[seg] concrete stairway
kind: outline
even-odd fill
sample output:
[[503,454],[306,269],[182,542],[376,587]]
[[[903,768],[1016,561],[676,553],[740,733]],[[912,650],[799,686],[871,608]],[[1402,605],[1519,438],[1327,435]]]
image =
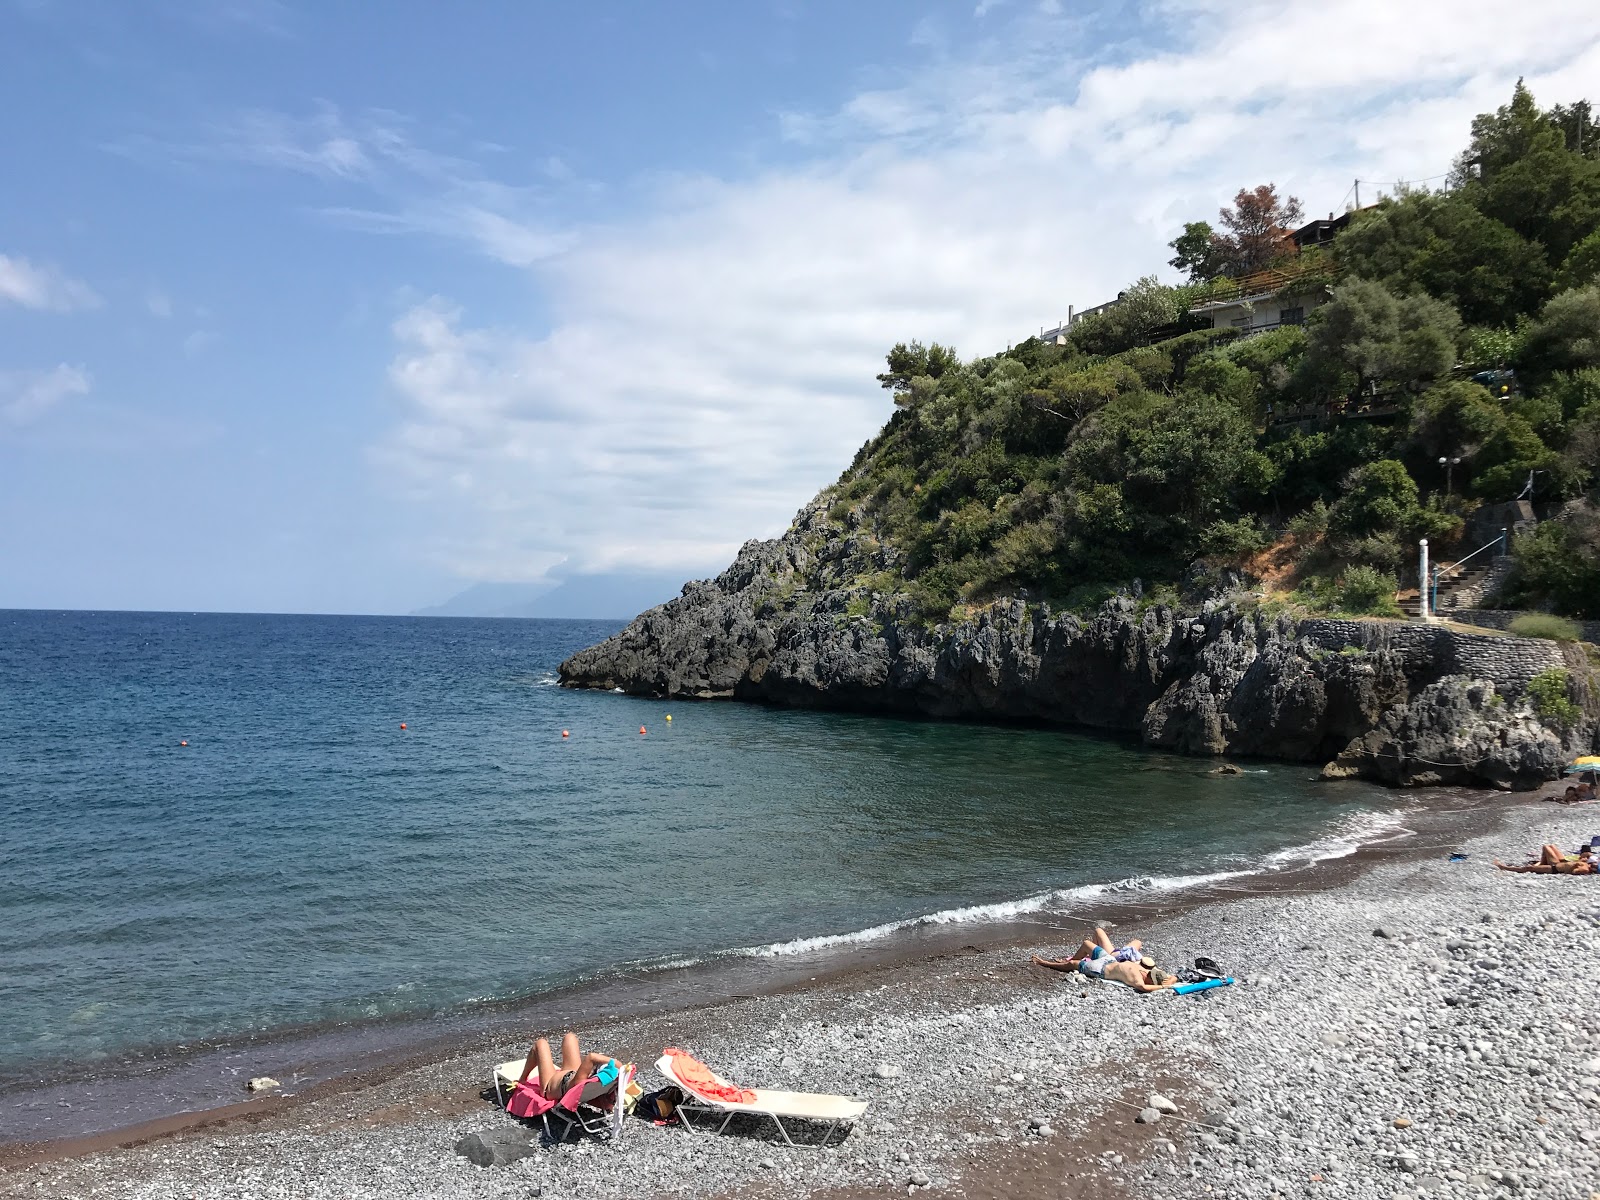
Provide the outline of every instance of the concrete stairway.
[[[1438,583],[1435,615],[1448,620],[1452,609],[1477,607],[1486,596],[1499,588],[1509,573],[1513,560],[1508,556],[1497,556],[1441,576]],[[1420,621],[1420,601],[1415,596],[1399,601],[1400,607],[1408,619]]]

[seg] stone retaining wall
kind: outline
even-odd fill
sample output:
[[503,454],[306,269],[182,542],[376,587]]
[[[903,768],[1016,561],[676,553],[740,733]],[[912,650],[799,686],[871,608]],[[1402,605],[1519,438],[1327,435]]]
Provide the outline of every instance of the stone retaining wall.
[[1520,693],[1530,679],[1544,671],[1568,666],[1559,643],[1538,639],[1467,634],[1434,625],[1410,622],[1313,618],[1300,623],[1298,635],[1321,649],[1336,652],[1352,647],[1373,652],[1389,650],[1402,652],[1407,664],[1407,675],[1420,679],[1459,675],[1490,679],[1506,694]]
[[[1527,613],[1516,610],[1463,609],[1441,614],[1446,619],[1466,624],[1506,631],[1513,620]],[[1573,621],[1579,630],[1579,635],[1582,640],[1600,645],[1600,621]]]

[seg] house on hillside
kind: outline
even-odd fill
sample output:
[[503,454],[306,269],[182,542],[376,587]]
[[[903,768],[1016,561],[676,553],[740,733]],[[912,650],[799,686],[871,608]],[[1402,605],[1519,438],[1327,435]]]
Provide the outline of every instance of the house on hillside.
[[1231,281],[1227,291],[1190,307],[1190,316],[1207,321],[1212,329],[1235,328],[1244,336],[1288,325],[1304,324],[1308,314],[1332,297],[1326,271],[1299,273],[1269,268]]
[[1354,209],[1336,217],[1331,212],[1326,219],[1314,220],[1294,231],[1291,236],[1297,250],[1303,251],[1307,249],[1325,247],[1331,244],[1338,233],[1350,224]]
[[1067,345],[1067,331],[1072,325],[1086,317],[1106,311],[1116,306],[1123,298],[1126,293],[1119,293],[1117,297],[1094,307],[1078,311],[1069,305],[1067,320],[1050,329],[1042,328],[1037,340],[1052,345]]
[[[1314,220],[1293,231],[1284,240],[1284,249],[1294,248],[1285,267],[1259,271],[1235,280],[1223,280],[1211,299],[1195,304],[1188,310],[1189,318],[1150,331],[1150,341],[1176,336],[1195,328],[1235,328],[1248,335],[1285,325],[1303,323],[1307,315],[1330,298],[1327,278],[1331,269],[1322,255],[1312,257],[1321,261],[1308,265],[1297,265],[1294,255],[1307,250],[1327,248],[1350,223],[1358,209],[1336,216],[1330,212],[1327,218]],[[1067,320],[1052,328],[1041,328],[1038,340],[1051,345],[1066,345],[1069,328],[1085,317],[1105,312],[1120,303],[1126,293],[1119,293],[1117,298],[1078,312],[1069,306]]]

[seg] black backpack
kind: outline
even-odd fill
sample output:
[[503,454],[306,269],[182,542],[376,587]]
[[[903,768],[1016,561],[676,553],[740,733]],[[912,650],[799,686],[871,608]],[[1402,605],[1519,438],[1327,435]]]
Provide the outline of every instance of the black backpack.
[[633,1111],[635,1115],[652,1121],[663,1122],[671,1119],[684,1099],[684,1092],[677,1085],[669,1085],[654,1091],[642,1094],[636,1102]]

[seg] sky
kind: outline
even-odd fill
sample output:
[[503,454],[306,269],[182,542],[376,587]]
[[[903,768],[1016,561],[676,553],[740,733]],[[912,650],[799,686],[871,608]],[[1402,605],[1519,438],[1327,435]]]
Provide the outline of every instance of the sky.
[[[1443,175],[1477,114],[1505,102],[1520,75],[1544,106],[1600,91],[1600,6],[1591,2],[1091,0],[731,0],[336,4],[269,0],[0,0],[0,607],[405,613],[483,583],[545,587],[622,577],[684,579],[715,574],[748,538],[779,536],[797,509],[839,475],[892,409],[873,377],[896,340],[940,340],[971,356],[998,351],[1148,273],[1175,280],[1165,243],[1244,187],[1271,180],[1316,216],[1408,181]],[[624,602],[586,585],[598,611]]]

